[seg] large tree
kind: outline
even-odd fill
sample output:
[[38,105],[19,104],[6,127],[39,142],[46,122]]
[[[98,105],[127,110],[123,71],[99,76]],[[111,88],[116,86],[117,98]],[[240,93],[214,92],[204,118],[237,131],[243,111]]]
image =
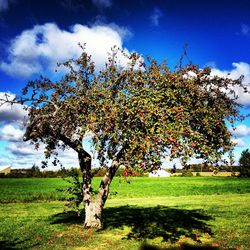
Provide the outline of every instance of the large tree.
[[[29,114],[29,120],[24,137],[25,142],[29,140],[38,146],[41,142],[46,145],[45,156],[49,158],[55,154],[58,148],[70,148],[77,152],[83,179],[83,201],[85,208],[85,226],[101,228],[102,224],[101,219],[103,208],[108,197],[110,184],[118,168],[122,165],[126,168],[133,168],[150,169],[159,167],[163,158],[167,156],[171,159],[180,158],[184,165],[190,158],[201,158],[208,162],[218,162],[224,154],[232,150],[231,135],[226,126],[226,120],[232,123],[236,120],[242,118],[239,113],[239,105],[233,87],[243,87],[242,79],[234,80],[211,75],[210,68],[201,69],[195,65],[191,64],[171,70],[163,63],[159,63],[151,59],[144,59],[136,53],[127,55],[118,49],[113,48],[105,67],[100,71],[96,70],[90,56],[84,51],[78,60],[70,60],[63,64],[68,70],[64,77],[59,81],[54,82],[44,77],[34,81],[30,81],[23,90],[22,95],[11,101],[7,96],[5,101],[24,104]],[[86,134],[91,135],[93,145],[101,164],[107,170],[100,184],[98,193],[95,197],[91,185],[92,178],[91,171],[91,156],[84,148],[83,139]],[[117,62],[117,53],[121,54],[128,63],[127,67],[121,68]]]
[[241,156],[239,160],[240,168],[239,166],[240,176],[243,177],[250,177],[250,153],[249,149],[247,149],[242,151]]

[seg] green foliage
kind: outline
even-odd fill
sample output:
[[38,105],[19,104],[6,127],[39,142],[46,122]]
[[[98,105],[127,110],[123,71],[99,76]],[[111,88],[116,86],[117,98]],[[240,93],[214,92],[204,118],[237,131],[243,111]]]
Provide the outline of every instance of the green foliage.
[[80,206],[83,201],[83,190],[82,192],[83,183],[80,179],[78,173],[79,172],[76,172],[71,174],[71,177],[63,180],[65,180],[71,185],[66,188],[67,189],[58,189],[58,191],[65,192],[66,194],[67,199],[67,203],[65,204],[65,208],[68,209],[72,209],[77,211],[78,215],[80,215]]
[[241,178],[242,177],[250,177],[250,153],[249,149],[245,149],[247,150],[242,151],[241,156],[239,160],[240,165],[239,169]]
[[[171,159],[181,158],[184,163],[191,158],[202,158],[206,161],[212,162],[220,160],[223,154],[231,151],[234,145],[231,141],[231,136],[226,125],[226,120],[233,124],[236,120],[244,118],[239,113],[239,105],[234,87],[244,88],[241,78],[234,80],[211,75],[211,70],[207,68],[202,69],[196,65],[191,64],[172,70],[163,63],[159,63],[152,59],[144,59],[137,53],[127,54],[115,47],[111,50],[110,56],[103,70],[97,72],[90,56],[84,50],[80,58],[62,63],[69,70],[60,82],[55,82],[43,77],[34,81],[30,81],[23,90],[23,95],[14,101],[21,103],[29,103],[28,109],[30,121],[24,136],[25,140],[31,140],[38,148],[41,141],[46,144],[45,154],[47,158],[56,154],[58,148],[70,147],[86,159],[92,157],[83,150],[81,140],[89,132],[93,137],[93,146],[103,166],[106,166],[108,161],[113,161],[119,159],[119,164],[135,168],[148,168],[161,165],[161,159],[168,154]],[[127,67],[121,68],[117,61],[118,56],[122,56],[128,63]],[[55,158],[54,164],[58,164],[59,159]],[[82,168],[86,167],[84,163],[80,161]]]

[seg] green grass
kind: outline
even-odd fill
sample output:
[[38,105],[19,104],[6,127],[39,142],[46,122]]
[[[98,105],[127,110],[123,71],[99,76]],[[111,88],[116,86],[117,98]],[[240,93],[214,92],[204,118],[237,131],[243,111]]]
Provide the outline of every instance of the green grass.
[[[59,179],[0,179],[1,191],[0,200],[6,202],[10,199],[13,203],[0,203],[0,249],[104,249],[140,249],[145,243],[156,247],[150,249],[187,249],[201,249],[208,246],[212,249],[250,249],[250,214],[249,210],[250,204],[249,184],[250,180],[246,179],[222,178],[194,178],[131,178],[130,185],[116,178],[112,186],[112,191],[117,191],[118,195],[112,195],[107,202],[104,213],[104,229],[100,231],[87,230],[82,227],[82,217],[77,217],[75,212],[63,212],[63,201],[57,201],[63,197],[56,194],[55,188],[61,188],[67,184]],[[28,202],[27,191],[35,197],[40,197],[38,200]],[[39,200],[42,192],[44,201]],[[93,183],[97,186],[98,182]]]
[[58,192],[57,189],[61,189],[65,188],[69,184],[61,178],[9,178],[0,179],[0,203],[17,202],[26,202],[42,200],[52,201],[53,200],[64,200],[66,195],[62,192]]
[[144,178],[138,177],[136,178],[130,178],[130,184],[124,183],[123,179],[116,178],[113,182],[111,186],[111,190],[117,191],[117,198],[123,198],[146,197],[150,198],[157,196],[176,196],[199,195],[219,194],[234,193],[250,193],[250,183],[248,179],[229,178],[213,177],[192,177],[194,178],[186,177],[158,178]]
[[[173,196],[202,195],[236,193],[241,194],[250,193],[249,179],[244,179],[225,177],[191,177],[155,178],[141,177],[129,178],[130,183],[126,183],[124,178],[115,178],[111,185],[111,192],[110,199],[117,199],[143,197],[148,198],[158,196],[158,197]],[[59,200],[65,200],[65,195],[63,192],[59,192],[56,190],[65,188],[68,184],[66,181],[60,178],[24,178],[22,179],[0,179],[0,202],[4,203],[13,202],[21,202],[40,201],[44,200],[48,201]],[[93,185],[94,189],[97,189],[100,182],[100,178],[94,178]]]

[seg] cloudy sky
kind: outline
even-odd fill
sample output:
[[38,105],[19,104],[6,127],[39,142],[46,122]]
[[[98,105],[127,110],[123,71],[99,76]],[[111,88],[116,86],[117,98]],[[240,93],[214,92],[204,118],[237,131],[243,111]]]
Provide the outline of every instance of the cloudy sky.
[[[232,78],[237,78],[241,75],[245,76],[244,83],[250,85],[250,1],[246,0],[229,1],[219,0],[196,0],[135,0],[131,1],[107,0],[35,0],[0,0],[0,97],[7,93],[13,96],[20,94],[20,90],[28,80],[34,79],[42,74],[54,79],[56,63],[76,57],[81,53],[77,43],[86,43],[86,47],[98,67],[102,67],[107,57],[107,53],[114,44],[129,52],[135,51],[145,56],[149,55],[160,61],[166,59],[170,67],[174,67],[183,51],[184,46],[188,44],[188,54],[190,59],[201,67],[209,65],[213,69],[213,73],[225,77],[229,72]],[[31,167],[33,163],[39,164],[42,158],[42,150],[36,151],[27,143],[22,143],[23,121],[26,114],[21,105],[12,107],[5,105],[0,108],[0,165],[10,165],[14,168],[23,167]],[[236,162],[242,150],[250,147],[250,117],[241,123],[237,124],[233,140],[238,144],[235,148]],[[61,160],[68,166],[77,166],[76,155],[69,151],[61,154]],[[240,101],[244,106],[242,113],[250,113],[250,96],[238,91]]]

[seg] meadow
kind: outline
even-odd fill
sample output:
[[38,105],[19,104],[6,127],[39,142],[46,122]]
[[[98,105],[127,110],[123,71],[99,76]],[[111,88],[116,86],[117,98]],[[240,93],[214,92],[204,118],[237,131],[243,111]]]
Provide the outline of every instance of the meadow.
[[[82,228],[83,218],[74,211],[63,211],[66,197],[64,193],[56,190],[66,188],[68,183],[58,178],[0,179],[0,249],[132,249],[157,249],[250,249],[250,214],[249,210],[250,204],[250,180],[230,177],[179,177],[163,178],[131,177],[128,182],[122,177],[116,177],[111,186],[111,194],[105,207],[104,216],[104,230],[96,231]],[[100,179],[96,178],[93,183],[94,188],[98,187]]]

